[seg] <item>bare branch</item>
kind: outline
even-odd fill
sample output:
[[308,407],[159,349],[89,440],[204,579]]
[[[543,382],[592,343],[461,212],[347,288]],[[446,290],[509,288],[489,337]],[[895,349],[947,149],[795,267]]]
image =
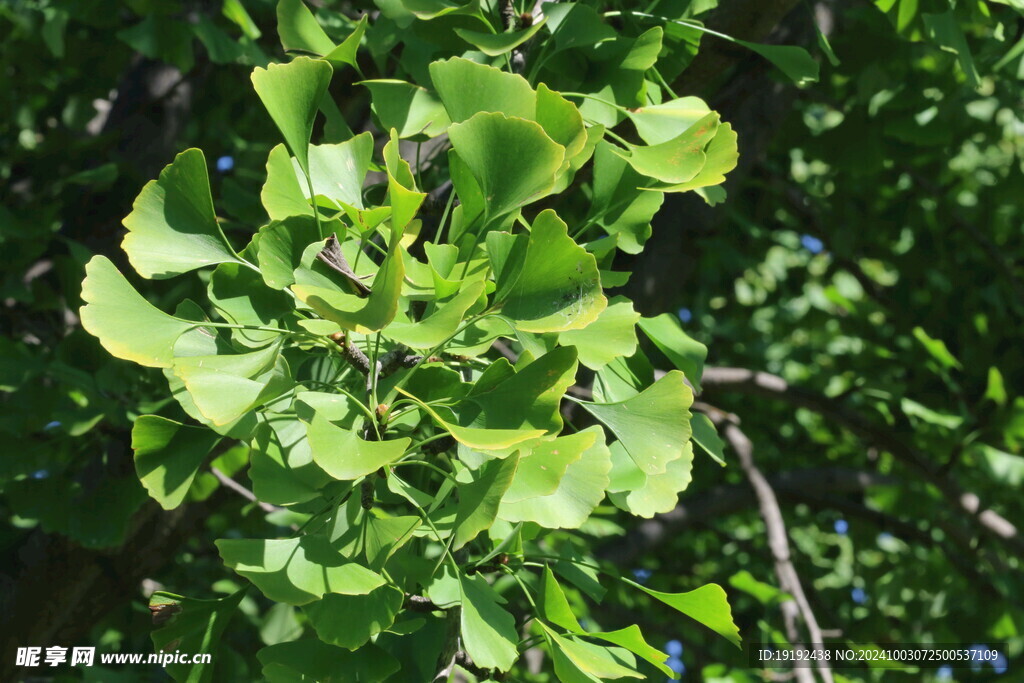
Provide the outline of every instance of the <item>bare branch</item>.
[[[761,515],[765,523],[767,535],[781,589],[793,596],[793,601],[784,601],[781,606],[786,624],[787,634],[791,642],[799,642],[793,611],[793,602],[806,626],[811,644],[823,643],[821,629],[807,599],[791,558],[789,542],[784,520],[774,491],[764,475],[754,462],[752,443],[733,421],[719,418],[716,422],[721,429],[723,436],[737,454],[742,468],[757,498]],[[828,663],[819,659],[816,664],[825,683],[832,683],[833,679]],[[801,683],[815,680],[809,669],[794,667],[794,674]]]
[[849,431],[873,446],[890,453],[939,490],[947,501],[971,515],[983,532],[1004,542],[1019,556],[1024,556],[1024,544],[1015,525],[993,510],[983,507],[977,495],[964,491],[923,454],[906,443],[891,429],[878,426],[836,400],[799,387],[789,385],[783,378],[767,373],[738,368],[705,368],[702,383],[705,392],[735,391],[768,397],[811,410]]

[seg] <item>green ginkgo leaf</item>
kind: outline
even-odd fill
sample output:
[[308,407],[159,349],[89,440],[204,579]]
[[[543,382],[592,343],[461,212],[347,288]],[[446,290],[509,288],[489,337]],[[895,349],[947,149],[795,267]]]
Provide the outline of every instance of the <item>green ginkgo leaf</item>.
[[304,605],[321,598],[328,593],[337,593],[345,595],[365,595],[385,584],[384,578],[359,564],[349,560],[331,546],[327,538],[322,536],[303,536],[289,539],[222,539],[214,541],[225,565],[249,580],[269,599],[293,605]]
[[628,579],[622,579],[627,583],[641,590],[649,595],[697,621],[720,635],[738,648],[742,647],[738,629],[733,620],[727,596],[724,590],[718,584],[708,584],[694,590],[682,593],[666,593],[653,590]]
[[328,62],[300,57],[287,64],[271,64],[265,69],[257,67],[251,75],[253,86],[275,124],[281,132],[287,146],[305,174],[309,177],[309,143],[317,110],[330,82],[333,70]]
[[536,94],[526,79],[518,75],[460,58],[454,58],[431,63],[429,69],[432,82],[452,122],[457,123],[464,122],[480,112],[496,112],[523,119],[533,120],[536,109]]
[[303,281],[303,273],[309,272],[301,268],[295,272],[297,283],[290,287],[297,297],[323,318],[331,321],[346,329],[364,333],[381,330],[393,320],[397,312],[405,271],[399,235],[392,235],[390,248],[373,281],[371,293],[365,298],[342,291],[336,287],[331,288],[310,282],[324,282],[320,279]]
[[300,182],[293,159],[284,144],[277,144],[269,153],[266,167],[267,177],[260,194],[261,202],[271,220],[280,221],[292,216],[313,216],[313,208],[310,204],[304,178]]
[[501,380],[489,385],[490,377],[494,377],[500,364],[492,364],[491,375],[482,376],[459,407],[464,425],[489,429],[539,429],[551,435],[559,434],[563,424],[559,409],[560,401],[566,390],[574,383],[578,364],[575,349],[569,346],[556,349],[527,365],[521,371],[506,374]]
[[673,370],[636,396],[616,403],[581,403],[585,409],[608,427],[617,437],[638,467],[647,475],[656,475],[665,472],[668,463],[683,457],[688,447],[691,434],[689,409],[693,401],[693,393],[683,380],[683,373]]
[[499,517],[510,522],[534,522],[546,528],[578,528],[583,525],[604,498],[603,489],[608,487],[611,464],[610,455],[599,426],[595,425],[579,433],[584,434],[589,432],[595,435],[595,442],[567,467],[554,492],[548,495],[526,498],[515,502],[503,501],[499,510]]
[[262,501],[276,505],[293,505],[318,498],[324,486],[333,480],[313,460],[306,435],[306,425],[293,415],[270,414],[255,430],[250,457],[249,477],[253,484],[253,493]]
[[325,642],[352,650],[358,649],[379,633],[391,627],[402,607],[405,594],[395,586],[383,585],[364,595],[346,595],[329,593],[320,600],[304,606],[303,610],[320,639]]
[[608,234],[617,237],[617,247],[628,253],[639,253],[651,234],[651,220],[663,204],[664,194],[640,189],[652,184],[650,180],[636,172],[626,159],[617,154],[613,145],[605,141],[598,143],[594,152],[593,175],[593,186],[594,196],[587,220],[601,226]]
[[546,16],[542,20],[527,28],[503,33],[488,33],[458,28],[453,29],[455,33],[464,40],[475,47],[488,56],[496,56],[504,54],[512,50],[527,41],[541,29],[547,21]]
[[178,422],[154,415],[143,415],[135,419],[132,430],[132,444],[136,473],[149,494],[166,510],[177,508],[185,498],[202,462],[221,439],[220,434],[204,428],[188,426]]
[[175,342],[184,333],[194,327],[194,323],[167,315],[145,300],[106,257],[97,255],[85,266],[86,276],[82,286],[82,299],[87,303],[80,311],[81,324],[89,333],[96,337],[107,351],[116,357],[132,361],[144,366],[166,368],[173,364]]
[[134,202],[132,212],[122,221],[128,232],[121,244],[136,271],[145,278],[164,279],[210,265],[239,260],[220,228],[214,210],[205,158],[201,150],[191,149],[179,154],[171,164],[164,168],[158,179],[148,182]]
[[417,190],[414,176],[408,162],[401,158],[399,151],[399,135],[393,128],[390,133],[390,138],[383,151],[388,179],[388,200],[392,209],[391,218],[392,239],[401,239],[405,229],[414,218],[427,195]]
[[381,79],[360,82],[371,91],[372,110],[385,130],[396,129],[400,138],[409,138],[422,135],[431,138],[441,134],[450,126],[451,122],[444,106],[434,93],[422,87],[400,80]]
[[395,322],[384,329],[383,336],[415,349],[429,349],[438,345],[455,333],[468,311],[479,299],[485,285],[481,280],[465,284],[460,292],[446,302],[440,303],[435,311],[423,320],[415,323],[405,323]]
[[516,645],[519,639],[513,615],[499,605],[500,598],[481,575],[467,576],[460,574],[459,580],[461,587],[461,632],[465,650],[478,666],[506,671],[512,667],[518,656]]
[[[167,651],[186,647],[189,651],[216,650],[222,636],[246,592],[245,588],[223,598],[214,600],[199,600],[161,591],[153,592],[148,605],[155,619],[160,618],[163,625],[152,632],[151,638],[157,651]],[[215,662],[193,663],[171,663],[166,666],[167,671],[175,680],[193,683],[207,683],[214,680]]]
[[[363,208],[362,194],[364,181],[372,161],[373,145],[373,135],[366,131],[343,142],[335,144],[309,145],[309,169],[314,195],[326,197],[340,204],[348,204],[359,209]],[[304,183],[300,182],[304,194],[308,199],[308,192]]]
[[545,565],[544,570],[540,604],[543,618],[552,623],[573,632],[580,632],[584,630],[578,621],[563,591],[550,567]]
[[593,429],[560,437],[553,440],[539,443],[520,457],[518,468],[510,485],[502,498],[505,503],[513,503],[527,499],[551,495],[557,490],[569,466],[581,458],[583,453],[594,445],[598,435]]
[[511,457],[504,459],[487,461],[477,471],[464,470],[456,476],[460,483],[454,526],[455,537],[452,544],[452,550],[458,550],[474,539],[480,533],[491,527],[496,517],[502,497],[510,485],[517,470],[518,458]]
[[655,666],[668,677],[675,678],[675,672],[664,663],[669,659],[668,654],[661,651],[648,644],[644,638],[640,628],[636,624],[611,632],[588,632],[588,636],[610,642],[626,649],[641,657]]
[[521,443],[543,436],[546,430],[541,429],[516,429],[512,428],[468,427],[460,425],[452,415],[442,415],[440,411],[436,410],[419,399],[401,388],[396,388],[397,393],[408,397],[417,402],[425,412],[440,426],[452,435],[455,440],[472,449],[488,452],[493,451],[505,451]]
[[592,369],[600,369],[616,358],[633,356],[638,344],[635,326],[642,316],[634,311],[632,302],[624,297],[614,297],[596,319],[584,328],[561,332],[558,336],[558,344],[576,346],[581,363]]
[[[284,292],[267,288],[259,272],[236,263],[226,263],[218,266],[212,274],[208,287],[208,297],[221,317],[229,323],[254,327],[277,327],[280,320],[294,310],[293,299]],[[261,348],[279,337],[280,333],[268,330],[236,329],[231,331],[233,341],[246,348]]]
[[355,67],[358,72],[357,52],[368,25],[369,14],[362,14],[352,32],[335,48],[324,54],[324,59],[337,68],[345,64]]
[[670,184],[678,184],[690,181],[702,170],[707,160],[705,149],[716,134],[720,124],[720,118],[718,112],[711,112],[699,120],[678,136],[662,143],[648,146],[628,145],[628,150],[624,151],[614,148],[639,174]]
[[420,19],[429,20],[447,15],[456,14],[461,15],[466,14],[470,15],[477,14],[480,10],[480,0],[469,0],[461,2],[457,0],[400,0],[402,5]]
[[654,188],[666,192],[682,192],[722,184],[725,180],[726,174],[736,168],[739,158],[737,135],[729,123],[721,123],[715,136],[705,150],[706,161],[700,172],[689,181],[672,186]]
[[551,189],[565,156],[565,148],[551,140],[538,123],[521,118],[509,117],[500,113],[479,112],[464,122],[453,124],[449,129],[449,137],[454,149],[479,186],[484,202],[484,227],[494,224],[520,208],[545,196]]
[[318,225],[312,216],[291,216],[279,222],[275,222],[260,229],[260,248],[257,256],[258,266],[266,284],[275,289],[284,289],[294,283],[294,271],[300,264],[302,254],[309,244],[323,239]]
[[691,483],[693,457],[692,444],[686,443],[682,455],[665,464],[665,471],[657,474],[647,474],[632,460],[620,441],[610,447],[613,468],[609,488],[609,497],[616,506],[634,515],[651,519],[654,515],[667,513],[677,506],[679,494]]
[[712,109],[701,99],[692,95],[660,103],[627,110],[626,114],[633,123],[641,139],[649,145],[656,145],[671,140],[687,130],[695,123],[710,114]]
[[184,383],[198,410],[215,425],[226,425],[254,408],[287,391],[293,385],[287,364],[280,354],[280,344],[273,344],[261,350],[243,354],[181,357],[175,360],[174,372]]
[[726,465],[724,458],[724,443],[711,420],[702,413],[695,413],[690,421],[693,434],[692,440],[722,466]]
[[586,143],[587,133],[579,108],[542,83],[534,90],[524,77],[461,58],[452,58],[448,60],[435,62],[430,65],[431,79],[452,122],[460,123],[480,112],[494,112],[537,122],[551,140],[565,148],[563,165],[580,153]]
[[567,225],[549,208],[536,217],[532,227],[521,268],[515,269],[503,264],[496,285],[502,314],[512,319],[518,329],[527,332],[557,332],[583,328],[595,321],[608,304],[602,291],[596,259],[569,237]]
[[313,459],[323,470],[336,479],[343,480],[352,480],[375,472],[382,467],[396,461],[404,455],[411,441],[408,437],[384,441],[368,441],[360,438],[355,431],[339,428],[317,413],[307,427],[307,435]]
[[313,14],[301,0],[279,0],[277,7],[277,27],[282,46],[287,51],[299,50],[319,55],[324,55],[334,49],[335,45],[320,25]]
[[707,346],[691,338],[682,328],[677,317],[666,313],[652,318],[644,318],[640,320],[639,325],[644,334],[650,339],[675,367],[683,372],[687,380],[697,392],[701,391],[700,381],[707,353]]
[[[586,681],[599,681],[623,678],[643,678],[642,674],[634,670],[635,660],[628,651],[620,651],[629,657],[614,656],[611,649],[603,648],[572,638],[561,636],[543,622],[538,620],[551,651],[554,662],[555,673],[559,680],[568,683],[582,683]],[[622,665],[624,659],[629,666]]]
[[400,670],[401,664],[385,650],[373,644],[367,644],[353,652],[324,642],[314,637],[272,645],[259,650],[257,657],[262,667],[262,676],[270,683],[295,683],[299,681],[332,681],[338,676],[338,672],[344,672],[346,681],[384,681]]

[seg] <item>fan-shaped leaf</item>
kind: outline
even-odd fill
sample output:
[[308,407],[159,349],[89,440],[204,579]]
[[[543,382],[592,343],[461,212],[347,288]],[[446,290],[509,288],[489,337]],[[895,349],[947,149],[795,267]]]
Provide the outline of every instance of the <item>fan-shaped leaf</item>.
[[150,367],[170,367],[173,362],[173,350],[176,340],[184,333],[194,327],[194,323],[167,315],[150,304],[134,289],[112,263],[105,256],[94,256],[86,266],[86,276],[82,286],[82,298],[87,304],[79,311],[83,327],[100,341],[104,348],[114,356]]
[[220,539],[215,542],[225,564],[240,575],[248,579],[271,600],[296,605],[304,605],[322,597],[325,593],[338,593],[346,595],[365,595],[386,583],[381,576],[358,564],[350,561],[332,547],[326,538],[321,536],[303,536],[297,538],[276,540],[254,539]]
[[210,191],[206,160],[201,150],[190,149],[178,155],[172,163],[162,170],[158,179],[149,182],[135,200],[132,211],[122,222],[128,230],[122,245],[136,271],[144,277],[163,279],[209,265],[239,260],[218,225]]

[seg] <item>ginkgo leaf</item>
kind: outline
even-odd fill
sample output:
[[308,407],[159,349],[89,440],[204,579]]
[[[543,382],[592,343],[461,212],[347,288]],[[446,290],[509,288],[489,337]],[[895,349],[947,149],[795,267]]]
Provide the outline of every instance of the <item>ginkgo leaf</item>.
[[647,474],[631,459],[620,442],[616,442],[610,449],[613,466],[609,497],[616,506],[632,514],[645,518],[651,518],[655,515],[667,513],[677,506],[680,492],[686,489],[691,481],[693,456],[692,444],[686,443],[682,455],[668,462],[663,473]]
[[327,35],[315,17],[302,0],[279,0],[277,7],[277,27],[282,46],[287,51],[300,50],[323,56],[335,48],[335,44]]
[[677,369],[683,372],[687,381],[699,392],[701,388],[700,380],[703,372],[704,362],[707,356],[707,346],[691,338],[682,328],[677,317],[666,313],[653,318],[642,318],[638,323],[640,328]]
[[699,173],[687,182],[654,189],[666,192],[682,192],[717,185],[725,182],[726,174],[737,167],[739,156],[737,135],[729,123],[722,123],[714,137],[704,151],[706,158],[705,164]]
[[177,508],[186,496],[203,461],[221,439],[220,434],[204,428],[188,426],[153,414],[137,417],[133,425],[131,446],[133,450],[136,472],[140,480],[151,496],[166,510]]
[[503,379],[488,386],[482,377],[467,396],[464,403],[474,405],[459,405],[463,426],[481,427],[488,429],[539,429],[553,435],[560,432],[563,424],[559,409],[560,401],[567,388],[574,383],[577,367],[576,352],[572,347],[561,347],[526,365],[521,371],[507,374]]
[[601,226],[608,234],[617,237],[617,247],[628,253],[639,253],[651,234],[651,221],[664,202],[664,195],[653,191],[641,189],[651,184],[650,180],[640,174],[621,156],[617,154],[613,145],[605,141],[599,141],[594,152],[593,175],[594,196],[587,220]]
[[293,385],[287,364],[279,354],[280,344],[273,344],[261,350],[242,354],[182,357],[175,360],[174,372],[184,383],[198,410],[216,425],[224,425],[237,419],[250,410],[283,393]]
[[240,260],[228,242],[218,224],[211,195],[205,158],[201,150],[190,149],[178,155],[172,163],[162,170],[158,179],[148,182],[134,202],[132,212],[122,221],[128,232],[121,244],[136,271],[145,278],[167,278],[209,265]]
[[558,344],[576,346],[579,356],[580,362],[592,369],[599,369],[618,357],[628,357],[635,353],[637,346],[636,324],[640,319],[640,314],[634,311],[632,302],[624,297],[614,297],[596,319],[584,328],[565,331],[558,334]]
[[503,268],[496,283],[497,293],[506,293],[496,303],[500,304],[502,314],[514,320],[517,328],[526,332],[556,332],[583,328],[593,322],[607,306],[607,300],[602,291],[596,259],[568,236],[567,225],[549,208],[536,217],[533,223],[521,268]]
[[629,661],[633,657],[629,652],[623,651],[630,658],[625,660],[630,666],[624,666],[619,658],[612,655],[611,651],[576,639],[561,636],[539,619],[538,622],[548,643],[553,657],[556,676],[561,681],[569,683],[625,678],[644,678],[635,668],[635,660]]
[[724,443],[718,434],[712,421],[702,413],[697,413],[692,416],[691,425],[693,434],[692,440],[722,466],[726,465],[724,458]]
[[329,62],[300,57],[287,64],[270,64],[266,69],[258,67],[250,74],[253,86],[272,119],[280,131],[288,148],[305,174],[309,177],[309,143],[317,110],[330,82],[333,72]]
[[183,333],[195,327],[195,323],[167,315],[145,300],[106,257],[97,255],[85,267],[86,277],[82,285],[82,299],[87,303],[80,311],[82,325],[89,333],[96,337],[107,351],[117,357],[149,367],[172,367],[174,356],[174,344]]
[[422,87],[404,81],[389,79],[380,79],[359,82],[371,91],[372,111],[380,122],[384,130],[396,129],[400,138],[408,138],[422,135],[430,138],[442,134],[451,125],[451,121],[442,103],[434,93]]
[[465,285],[459,293],[446,302],[439,304],[437,309],[422,321],[406,323],[395,322],[385,328],[383,333],[385,337],[415,349],[429,349],[435,347],[456,332],[467,312],[479,299],[485,286],[481,280]]
[[320,600],[304,606],[303,610],[320,639],[327,643],[354,650],[364,645],[374,636],[390,627],[401,610],[405,594],[395,586],[383,585],[364,595],[346,595],[329,593]]
[[683,457],[691,436],[689,408],[693,400],[692,390],[683,382],[683,373],[673,370],[638,395],[616,403],[595,403],[581,402],[582,406],[610,429],[618,438],[635,463],[645,474],[654,475],[664,473],[669,463]]
[[705,149],[717,133],[720,123],[719,113],[711,112],[699,120],[678,136],[662,143],[648,146],[628,145],[628,151],[620,151],[618,147],[613,150],[628,161],[638,173],[666,183],[677,184],[691,181],[703,168],[707,159]]
[[583,451],[579,458],[568,465],[554,492],[548,495],[526,498],[515,502],[503,501],[499,511],[499,517],[511,522],[534,522],[546,528],[578,528],[587,520],[604,498],[603,488],[607,488],[609,481],[608,474],[611,468],[610,455],[599,426],[595,425],[580,433],[594,432],[596,439],[592,446]]
[[535,35],[546,22],[547,18],[545,17],[538,22],[527,28],[503,33],[488,33],[458,28],[453,29],[455,33],[468,43],[476,47],[487,56],[497,56],[508,52],[522,44]]
[[546,431],[542,429],[525,429],[485,427],[481,428],[460,426],[453,416],[447,417],[441,415],[439,411],[424,403],[416,397],[399,387],[397,392],[416,401],[427,414],[440,426],[451,434],[454,439],[471,448],[484,451],[504,451],[518,444],[543,436]]
[[630,651],[651,663],[667,676],[675,678],[675,672],[665,664],[670,656],[648,644],[644,638],[640,628],[635,624],[625,628],[609,632],[590,632],[585,635],[612,643]]
[[294,283],[294,271],[300,264],[301,256],[308,245],[323,239],[319,227],[312,216],[291,216],[279,222],[275,222],[260,229],[260,247],[257,257],[259,269],[267,285],[276,289],[284,289]]
[[510,485],[517,470],[518,458],[512,457],[501,460],[491,460],[475,471],[465,470],[457,475],[460,485],[458,489],[459,495],[454,524],[455,537],[452,546],[452,550],[460,549],[490,527],[494,521],[503,495]]
[[363,333],[381,330],[393,320],[397,312],[405,270],[399,239],[393,237],[389,251],[373,280],[371,294],[365,299],[338,289],[304,283],[299,276],[300,270],[295,272],[297,283],[290,287],[298,298],[313,309],[321,317],[336,323],[345,329]]
[[[246,593],[245,588],[225,597],[213,600],[199,600],[158,590],[150,596],[149,607],[155,621],[160,618],[162,626],[152,632],[151,638],[157,651],[186,648],[190,651],[215,650],[225,630]],[[213,662],[189,663],[174,662],[166,666],[167,672],[176,680],[204,683],[215,680],[213,674],[219,664]]]
[[431,62],[429,69],[432,82],[453,123],[460,123],[469,119],[479,112],[496,112],[523,119],[533,119],[536,109],[536,95],[528,81],[522,76],[460,58]]
[[380,575],[346,558],[331,546],[327,538],[320,536],[302,536],[289,539],[220,539],[215,542],[224,564],[252,582],[268,599],[294,605],[304,605],[322,597],[325,593],[338,593],[346,595],[365,595],[386,583]]
[[733,620],[730,606],[725,592],[718,584],[708,584],[694,590],[682,593],[667,593],[653,590],[628,579],[622,580],[697,621],[717,633],[737,647],[742,647],[739,631]]
[[563,591],[550,567],[545,565],[544,570],[540,604],[543,616],[547,621],[573,632],[580,632],[584,630],[578,621]]
[[324,59],[329,62],[337,68],[344,64],[354,66],[358,72],[357,52],[366,30],[368,24],[369,14],[365,12],[357,22],[352,32],[335,48],[324,54]]
[[654,145],[669,141],[688,129],[695,123],[709,114],[712,110],[701,98],[688,96],[629,110],[626,113],[634,125],[640,138],[649,145]]
[[256,655],[262,667],[262,676],[270,683],[295,683],[299,681],[330,681],[343,671],[348,681],[384,681],[400,670],[401,664],[388,652],[373,644],[367,644],[353,652],[324,642],[316,637],[275,644],[261,649]]
[[479,112],[464,122],[451,125],[448,132],[453,148],[479,185],[484,202],[484,226],[493,225],[514,211],[545,196],[554,185],[555,177],[565,158],[565,148],[549,138],[542,127],[536,122],[499,113]]
[[459,580],[461,587],[461,632],[465,650],[478,666],[506,671],[512,667],[518,656],[516,645],[519,639],[513,615],[499,605],[499,597],[481,575],[467,576],[460,574]]
[[382,467],[395,461],[403,455],[412,441],[406,438],[383,441],[366,441],[359,437],[355,431],[338,428],[318,413],[309,424],[307,433],[314,461],[331,476],[340,480],[352,480],[375,472]]
[[593,430],[587,430],[577,433],[559,437],[553,440],[539,443],[520,457],[518,471],[501,500],[507,503],[514,503],[526,499],[551,495],[557,490],[570,465],[581,458],[584,452],[593,446],[599,434]]

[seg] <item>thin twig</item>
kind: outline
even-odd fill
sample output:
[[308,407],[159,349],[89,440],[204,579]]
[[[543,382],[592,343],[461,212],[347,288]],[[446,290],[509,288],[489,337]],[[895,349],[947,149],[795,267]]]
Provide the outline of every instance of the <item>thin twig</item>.
[[221,484],[234,491],[252,502],[256,503],[260,508],[266,512],[274,512],[283,511],[284,509],[259,500],[255,494],[217,468],[211,467],[211,472]]

